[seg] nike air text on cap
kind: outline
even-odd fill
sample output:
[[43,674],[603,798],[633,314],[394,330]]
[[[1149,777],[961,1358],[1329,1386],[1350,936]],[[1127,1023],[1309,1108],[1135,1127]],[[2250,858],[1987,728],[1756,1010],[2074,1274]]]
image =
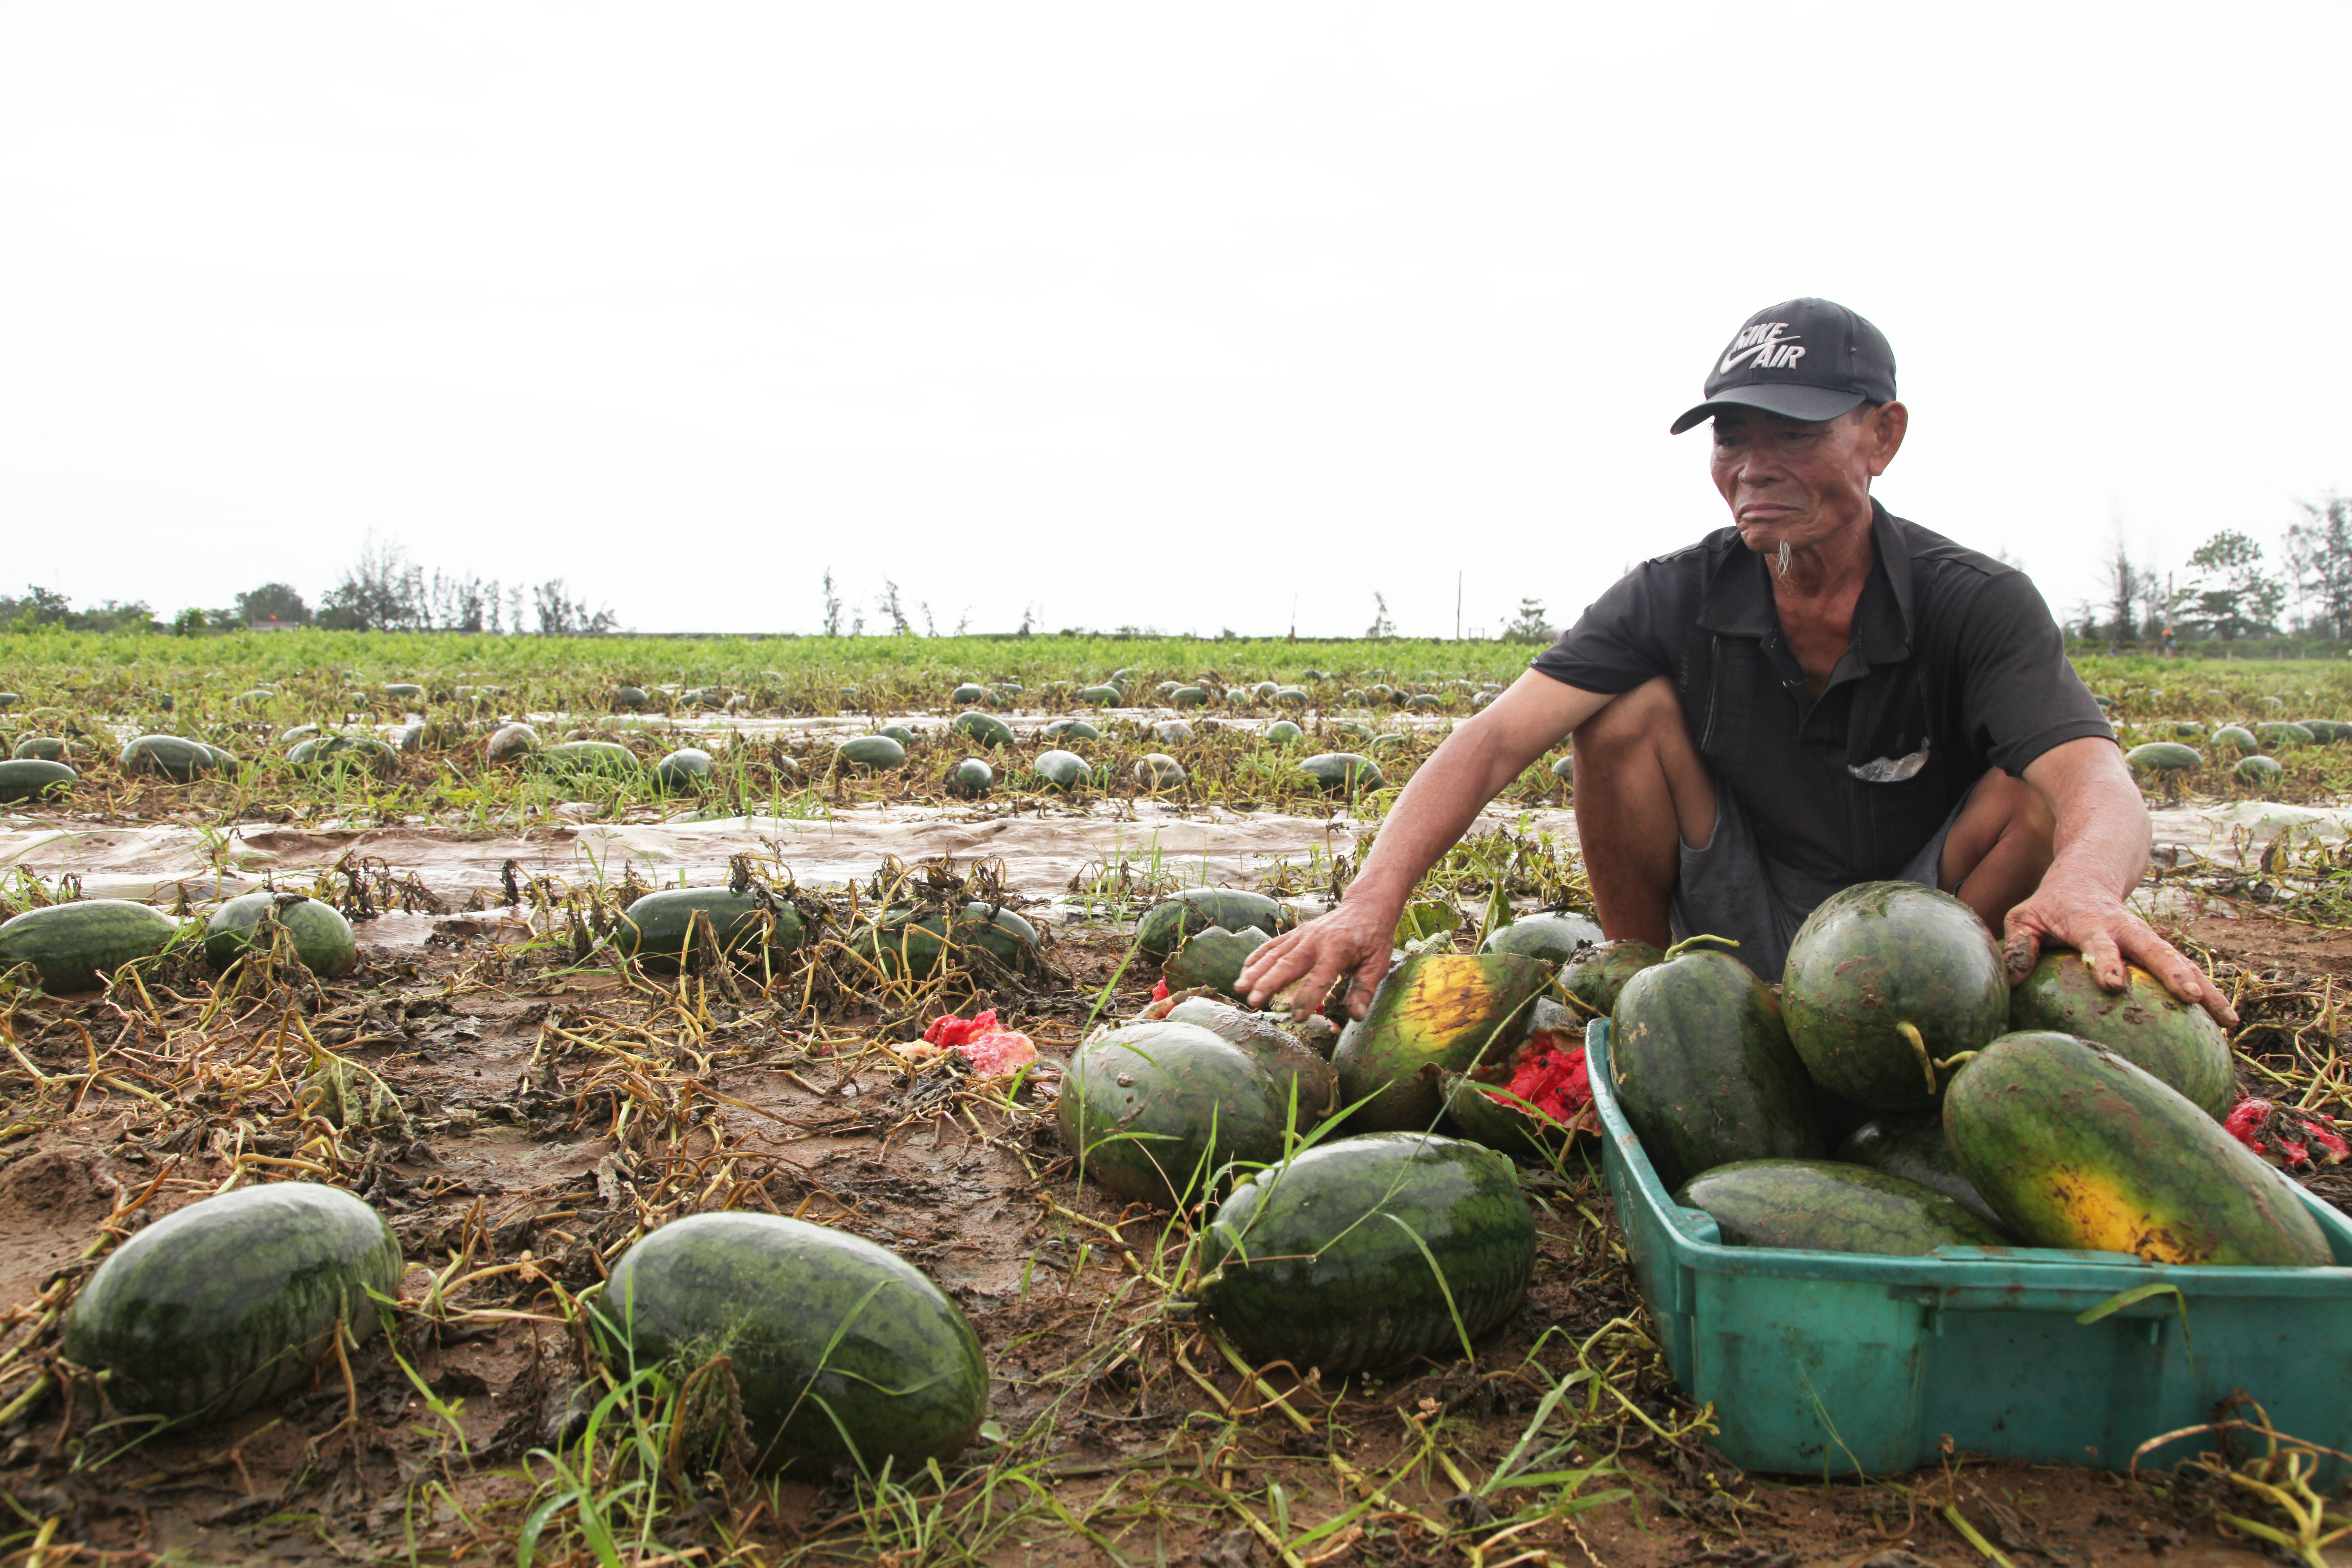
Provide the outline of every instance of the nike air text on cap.
[[1776,304],[1749,317],[1712,365],[1703,386],[1706,401],[1686,411],[1674,423],[1671,433],[1679,434],[1728,408],[1753,408],[1805,422],[1831,420],[1864,403],[1881,404],[1895,400],[1895,363],[1889,342],[1874,325],[1850,309],[1825,300],[1804,298]]

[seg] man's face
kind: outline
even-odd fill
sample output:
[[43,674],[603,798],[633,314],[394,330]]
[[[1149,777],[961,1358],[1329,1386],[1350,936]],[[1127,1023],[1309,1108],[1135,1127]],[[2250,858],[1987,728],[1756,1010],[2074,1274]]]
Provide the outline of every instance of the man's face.
[[1885,469],[1901,445],[1907,417],[1901,403],[1892,403],[1819,423],[1805,423],[1756,410],[1734,410],[1717,415],[1713,422],[1712,473],[1748,548],[1761,552],[1775,552],[1784,541],[1793,549],[1804,550],[1869,518],[1869,482]]

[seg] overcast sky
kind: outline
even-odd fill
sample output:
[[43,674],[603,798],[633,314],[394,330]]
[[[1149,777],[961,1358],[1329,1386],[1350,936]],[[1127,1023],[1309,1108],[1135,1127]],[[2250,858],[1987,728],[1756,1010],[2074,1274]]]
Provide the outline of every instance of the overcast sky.
[[2219,527],[2274,540],[2302,498],[2352,483],[2346,5],[0,5],[0,578],[176,610],[281,577],[317,600],[371,531],[425,564],[525,581],[559,574],[639,630],[814,630],[826,566],[866,613],[887,578],[947,628],[1138,625],[1193,631],[1360,633],[1382,592],[1401,632],[1451,636],[1462,572],[1465,628],[1496,629],[1523,594],[1570,617],[1628,564],[1719,524],[1701,434],[1665,433],[1743,316],[1799,293],[1848,302],[1891,336],[1913,433],[1878,494],[1926,526],[2023,560],[2057,608],[2088,595],[2113,528],[2168,566]]

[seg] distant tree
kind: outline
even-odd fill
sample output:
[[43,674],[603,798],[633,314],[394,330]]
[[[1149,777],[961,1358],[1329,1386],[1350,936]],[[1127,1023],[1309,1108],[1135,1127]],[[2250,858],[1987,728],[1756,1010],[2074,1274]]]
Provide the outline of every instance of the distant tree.
[[0,595],[0,626],[16,629],[26,629],[44,626],[67,624],[72,614],[70,603],[64,595],[37,585],[29,585],[22,599]]
[[1375,592],[1376,612],[1374,620],[1364,635],[1369,638],[1384,638],[1394,635],[1394,626],[1390,618],[1383,594]]
[[436,629],[474,633],[497,629],[501,590],[499,582],[472,576],[446,575],[436,570],[425,596],[431,623]]
[[2224,641],[2275,633],[2275,621],[2285,596],[2284,585],[2262,569],[2263,548],[2243,531],[2226,530],[2217,532],[2190,555],[2189,563],[2199,574],[2188,595],[2194,623],[2208,635]]
[[235,616],[241,624],[268,620],[308,625],[311,618],[311,611],[299,593],[286,583],[271,582],[236,595]]
[[1550,640],[1553,634],[1547,621],[1545,607],[1540,600],[1531,597],[1523,597],[1516,616],[1507,626],[1503,635],[1504,640],[1517,642],[1538,642]]
[[2140,622],[2134,610],[2143,604],[2144,574],[2129,555],[2120,524],[2115,528],[2107,555],[2102,564],[2105,586],[2107,616],[2105,635],[2118,641],[2136,640]]
[[840,637],[843,631],[844,604],[837,592],[834,575],[828,566],[823,574],[824,634],[828,637]]
[[886,579],[885,591],[877,604],[882,617],[889,622],[894,636],[912,636],[912,629],[902,605],[899,590],[894,581]]
[[323,598],[315,624],[332,629],[373,630],[415,630],[429,623],[429,609],[422,571],[410,563],[398,544],[377,545],[372,538],[364,542],[359,558]]
[[2352,637],[2352,499],[2331,493],[2314,502],[2298,502],[2305,520],[2290,527],[2285,555],[2290,574],[2307,601],[2317,607],[2310,625],[2323,636],[2338,640]]
[[171,624],[172,633],[183,637],[197,637],[205,635],[214,629],[213,618],[221,613],[191,606],[180,611]]
[[926,600],[919,603],[919,612],[924,622],[926,636],[935,637],[939,635],[931,607]]
[[569,598],[563,579],[556,578],[541,583],[532,589],[533,605],[540,636],[603,636],[615,629],[617,618],[608,606],[590,613],[584,600]]

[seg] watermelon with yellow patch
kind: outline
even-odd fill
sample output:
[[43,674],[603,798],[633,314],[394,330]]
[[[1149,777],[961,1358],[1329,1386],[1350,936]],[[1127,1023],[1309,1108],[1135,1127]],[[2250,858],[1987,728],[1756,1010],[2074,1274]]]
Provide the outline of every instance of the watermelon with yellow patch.
[[1969,1180],[2021,1239],[2032,1246],[2129,1253],[2161,1264],[2313,1267],[2331,1262],[2329,1244],[2294,1187],[2183,1095],[2119,1055],[2068,1035],[2043,1031],[2002,1035],[1960,1068],[1943,1099],[1945,1133]]
[[1435,952],[1406,958],[1381,982],[1362,1021],[1349,1026],[1333,1052],[1343,1103],[1361,1103],[1353,1119],[1362,1130],[1427,1131],[1443,1108],[1442,1071],[1461,1071],[1475,1063],[1492,1042],[1505,1055],[1525,1031],[1530,1005],[1550,982],[1551,966],[1535,959],[1510,953],[1466,954]]

